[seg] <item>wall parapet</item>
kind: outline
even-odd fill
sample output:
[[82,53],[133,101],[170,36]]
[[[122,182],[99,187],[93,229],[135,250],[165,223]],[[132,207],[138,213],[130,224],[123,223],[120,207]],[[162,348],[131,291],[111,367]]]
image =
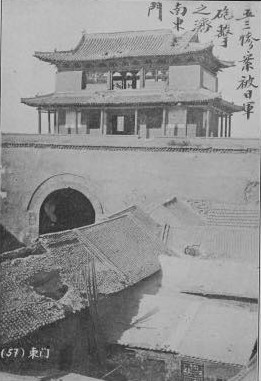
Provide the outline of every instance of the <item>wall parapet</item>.
[[188,152],[192,151],[203,152],[223,152],[230,153],[260,152],[260,143],[259,139],[214,138],[197,138],[159,137],[151,139],[140,138],[136,136],[112,136],[110,135],[101,137],[85,135],[65,135],[11,134],[6,133],[2,135],[2,148],[17,148],[19,147],[67,149],[82,150],[128,150],[155,152],[159,151],[176,152]]
[[94,150],[109,151],[121,151],[156,152],[176,152],[184,152],[215,153],[233,153],[235,154],[260,153],[260,148],[226,148],[204,147],[189,146],[153,147],[118,146],[98,145],[100,146],[82,145],[42,143],[24,143],[26,142],[17,143],[7,142],[2,144],[2,148],[23,148],[46,149],[75,150],[82,151]]

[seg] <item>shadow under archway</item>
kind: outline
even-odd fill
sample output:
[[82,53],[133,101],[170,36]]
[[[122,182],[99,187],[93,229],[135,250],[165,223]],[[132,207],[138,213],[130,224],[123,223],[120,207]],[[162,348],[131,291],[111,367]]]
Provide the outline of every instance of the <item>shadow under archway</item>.
[[85,196],[80,192],[74,189],[68,187],[57,190],[49,194],[43,202],[40,209],[39,224],[39,235],[43,234],[61,231],[75,228],[92,224],[95,222],[95,211],[91,203],[86,196]]

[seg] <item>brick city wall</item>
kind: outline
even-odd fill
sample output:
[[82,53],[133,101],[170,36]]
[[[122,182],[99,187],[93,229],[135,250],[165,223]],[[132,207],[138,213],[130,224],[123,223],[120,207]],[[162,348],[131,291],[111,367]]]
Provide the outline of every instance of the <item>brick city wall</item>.
[[173,147],[163,143],[142,142],[136,138],[112,139],[95,138],[94,142],[87,141],[87,137],[77,136],[33,136],[27,135],[9,136],[3,137],[2,162],[4,169],[2,176],[2,189],[8,196],[2,200],[1,211],[1,223],[22,241],[27,242],[38,235],[39,209],[46,196],[54,190],[70,187],[82,192],[92,202],[98,218],[134,204],[157,204],[175,196],[182,199],[212,199],[223,202],[244,203],[244,189],[250,181],[259,181],[259,165],[258,154],[250,150],[258,150],[257,146],[248,151],[241,149],[242,143],[235,144],[236,150],[217,149],[191,148]]

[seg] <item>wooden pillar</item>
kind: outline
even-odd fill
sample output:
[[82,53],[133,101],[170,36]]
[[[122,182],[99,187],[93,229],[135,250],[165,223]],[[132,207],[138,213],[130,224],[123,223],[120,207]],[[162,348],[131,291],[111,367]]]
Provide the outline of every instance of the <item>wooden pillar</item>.
[[155,82],[158,82],[158,69],[155,69]]
[[112,90],[112,75],[113,75],[112,71],[109,71],[107,74],[107,88],[108,90]]
[[200,76],[199,83],[200,81],[199,85],[201,89],[203,86],[203,76],[204,72],[203,74],[203,69],[200,65]]
[[[55,134],[59,133],[59,126],[57,129],[57,112],[55,109],[54,114],[54,133],[57,133]],[[58,119],[59,121],[59,118]]]
[[184,110],[185,116],[185,135],[187,138],[188,133],[187,128],[187,109]]
[[103,132],[104,118],[104,109],[101,109],[100,120],[100,133],[102,136]]
[[220,137],[223,137],[224,130],[223,132],[224,128],[223,121],[223,115],[222,113],[220,117],[221,121],[221,126],[220,133]]
[[210,121],[210,110],[207,110],[206,113],[206,137],[209,137]]
[[132,88],[135,89],[137,88],[137,81],[136,74],[137,76],[137,71],[132,71]]
[[161,125],[162,129],[162,136],[165,136],[166,134],[166,107],[163,107],[162,120],[162,127]]
[[229,122],[228,133],[228,137],[231,137],[231,120],[232,116],[233,115],[229,114]]
[[135,122],[134,131],[134,135],[138,135],[138,110],[136,107],[135,112]]
[[144,88],[145,86],[145,69],[143,68],[141,68],[140,73],[140,88]]
[[48,133],[51,134],[51,115],[49,109],[48,112]]
[[218,117],[218,135],[216,136],[221,137],[221,118],[219,114]]
[[89,117],[88,111],[86,111],[86,134],[89,134],[90,133],[89,126],[89,120],[88,115]]
[[38,134],[41,134],[41,111],[42,110],[38,109]]
[[78,133],[78,110],[75,110],[75,128],[76,130],[75,131],[77,135]]
[[122,78],[122,89],[126,89],[126,85],[127,77],[126,79],[127,73],[128,72],[121,72]]
[[225,137],[227,137],[228,129],[228,124],[227,121],[228,123],[227,116],[227,115],[225,115]]
[[104,123],[103,131],[104,129],[104,135],[107,135],[107,113],[105,109],[104,111],[104,115],[103,120],[104,120],[103,125]]

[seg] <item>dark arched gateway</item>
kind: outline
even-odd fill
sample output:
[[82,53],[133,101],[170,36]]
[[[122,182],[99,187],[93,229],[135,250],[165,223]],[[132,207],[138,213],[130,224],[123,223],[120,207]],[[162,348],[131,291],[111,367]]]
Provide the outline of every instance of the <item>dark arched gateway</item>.
[[40,209],[39,234],[42,234],[66,230],[92,224],[95,222],[95,211],[91,203],[82,193],[71,188],[63,188],[65,189],[60,189],[53,192],[48,195],[42,204]]

